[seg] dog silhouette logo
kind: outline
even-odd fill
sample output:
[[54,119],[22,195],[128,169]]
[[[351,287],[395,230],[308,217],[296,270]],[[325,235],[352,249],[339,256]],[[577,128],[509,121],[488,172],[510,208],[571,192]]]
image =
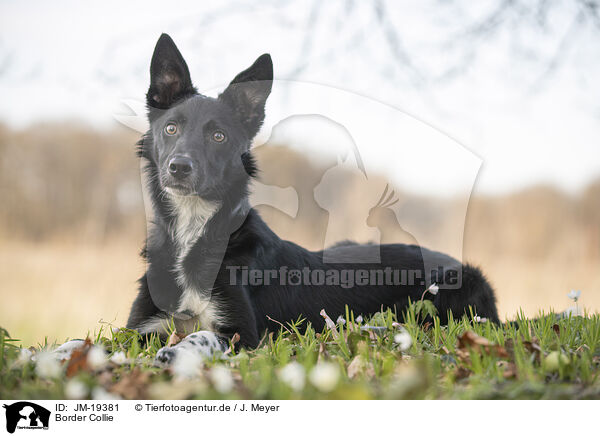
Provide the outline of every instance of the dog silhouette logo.
[[6,416],[6,428],[9,433],[14,433],[17,428],[22,429],[48,429],[50,416],[51,412],[43,407],[31,402],[22,401],[8,405],[4,405]]

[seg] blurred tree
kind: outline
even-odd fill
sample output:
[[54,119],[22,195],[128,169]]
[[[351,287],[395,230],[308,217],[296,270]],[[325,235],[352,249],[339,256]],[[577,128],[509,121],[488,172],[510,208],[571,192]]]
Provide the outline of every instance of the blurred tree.
[[[596,40],[600,37],[600,0],[497,0],[475,3],[462,0],[436,0],[430,5],[433,19],[442,15],[445,26],[452,28],[429,55],[444,54],[448,59],[447,64],[440,72],[432,71],[418,61],[419,55],[398,21],[402,8],[398,3],[384,0],[372,0],[365,2],[346,0],[336,3],[338,11],[325,10],[332,4],[315,0],[306,22],[306,29],[298,63],[288,74],[293,77],[314,62],[337,62],[336,56],[345,56],[347,52],[339,50],[340,46],[361,48],[357,42],[366,39],[368,34],[380,33],[388,54],[389,65],[381,70],[392,76],[401,70],[406,73],[414,85],[422,86],[433,82],[453,79],[463,74],[494,41],[508,35],[517,43],[511,44],[516,58],[528,57],[538,63],[539,73],[535,86],[539,86],[546,82],[567,59],[570,49],[584,38]],[[338,40],[336,46],[329,49],[324,56],[316,53],[315,35],[319,33],[319,26],[336,27],[336,33],[350,35],[346,40]],[[547,54],[539,48],[539,39],[527,37],[535,34],[547,40],[552,47]],[[343,32],[345,26],[355,28],[354,32]],[[356,14],[359,4],[363,6],[360,10],[360,18]]]

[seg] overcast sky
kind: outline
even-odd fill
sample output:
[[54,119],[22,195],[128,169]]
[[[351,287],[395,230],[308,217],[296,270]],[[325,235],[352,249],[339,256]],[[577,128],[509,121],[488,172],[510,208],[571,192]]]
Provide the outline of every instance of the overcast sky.
[[[565,51],[555,72],[545,76],[546,67],[570,26],[568,6],[550,16],[547,33],[509,29],[478,45],[477,60],[450,80],[429,80],[470,52],[462,49],[474,39],[461,33],[461,25],[486,14],[495,2],[478,2],[476,10],[442,6],[446,2],[389,2],[387,14],[401,40],[401,51],[394,53],[369,2],[357,2],[351,12],[345,15],[346,2],[328,2],[316,13],[311,2],[297,1],[280,8],[277,2],[203,2],[128,2],[105,0],[101,2],[0,2],[0,121],[18,127],[45,120],[79,119],[103,129],[118,123],[113,115],[127,113],[123,99],[142,101],[148,84],[149,60],[160,32],[170,33],[188,61],[194,82],[199,89],[216,91],[265,51],[273,56],[276,78],[264,137],[270,137],[273,126],[296,148],[313,154],[335,139],[338,123],[351,134],[343,137],[358,147],[368,169],[381,170],[408,189],[428,193],[463,191],[475,183],[475,192],[495,193],[509,191],[533,184],[548,183],[573,192],[600,176],[600,87],[596,84],[600,71],[599,33],[584,28]],[[281,122],[285,117],[311,112],[334,120],[329,129],[314,119],[301,118],[301,127]]]

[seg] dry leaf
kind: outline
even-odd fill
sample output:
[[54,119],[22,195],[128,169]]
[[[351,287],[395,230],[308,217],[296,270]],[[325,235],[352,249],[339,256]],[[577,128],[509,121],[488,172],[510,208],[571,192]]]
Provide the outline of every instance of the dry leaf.
[[513,378],[517,376],[517,368],[516,366],[513,362],[501,361],[496,364],[500,367],[503,368],[503,377],[506,378]]
[[458,367],[455,373],[455,378],[458,380],[466,378],[470,376],[471,372],[468,368],[461,366],[459,367]]
[[230,341],[230,345],[228,349],[224,352],[224,356],[225,355],[231,354],[236,343],[238,343],[240,339],[240,337],[239,333],[235,332],[233,336]]
[[184,339],[186,335],[173,331],[173,332],[169,337],[167,342],[165,346],[169,347],[173,346],[177,344],[183,339]]
[[478,335],[474,332],[469,330],[463,333],[458,339],[458,347],[463,348],[479,346],[490,346],[491,342],[487,339]]
[[456,352],[457,358],[464,361],[469,361],[470,358],[469,353],[466,349],[458,349],[457,347]]
[[[540,357],[543,353],[539,345],[539,341],[536,337],[532,337],[532,341],[523,341],[522,343],[524,347],[528,352],[533,354],[536,361],[540,361]],[[509,354],[514,355],[514,341],[512,338],[505,341],[505,348]]]
[[322,361],[324,359],[326,360],[329,356],[329,355],[326,349],[326,344],[322,342],[319,344],[318,361]]
[[552,327],[555,333],[559,336],[560,336],[560,326],[558,324],[554,324]]
[[87,362],[87,356],[92,344],[91,340],[87,337],[83,345],[77,348],[72,352],[67,365],[66,374],[67,377],[71,377],[81,371],[90,371],[90,368]]
[[353,379],[359,375],[364,372],[366,377],[371,378],[375,376],[375,372],[373,366],[370,362],[366,362],[362,356],[356,356],[347,367],[347,373],[349,378]]
[[542,349],[539,345],[537,338],[532,338],[532,341],[523,341],[524,346],[529,352],[534,353],[542,353]]
[[320,312],[320,314],[325,320],[325,322],[327,326],[332,332],[334,338],[338,340],[339,334],[336,325],[327,314],[323,308]]
[[347,367],[347,374],[350,379],[352,379],[359,373],[362,368],[362,357],[360,356],[356,356]]
[[493,344],[487,339],[478,335],[474,332],[469,330],[464,332],[458,339],[457,350],[457,355],[462,358],[465,358],[469,355],[468,350],[471,349],[475,350],[481,353],[482,350],[489,354],[494,354],[500,357],[508,357],[508,354],[505,348],[498,345]]

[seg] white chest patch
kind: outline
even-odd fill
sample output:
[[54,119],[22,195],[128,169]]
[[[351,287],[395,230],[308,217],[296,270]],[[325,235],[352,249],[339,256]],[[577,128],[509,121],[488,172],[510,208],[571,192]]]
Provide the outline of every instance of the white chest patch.
[[218,203],[205,200],[197,196],[183,196],[169,195],[170,204],[172,205],[172,211],[175,217],[175,224],[171,230],[173,238],[179,249],[189,249],[197,240],[202,235],[205,226],[208,221],[215,213],[219,207]]
[[216,318],[216,308],[214,302],[211,302],[209,289],[195,289],[186,276],[182,264],[190,250],[204,231],[207,223],[219,208],[219,203],[207,201],[197,196],[183,196],[169,195],[169,199],[172,206],[175,219],[174,225],[171,229],[171,235],[176,245],[177,252],[174,270],[178,284],[182,287],[183,293],[180,299],[177,312],[184,312],[193,319],[199,321],[203,328],[210,329],[214,325]]

